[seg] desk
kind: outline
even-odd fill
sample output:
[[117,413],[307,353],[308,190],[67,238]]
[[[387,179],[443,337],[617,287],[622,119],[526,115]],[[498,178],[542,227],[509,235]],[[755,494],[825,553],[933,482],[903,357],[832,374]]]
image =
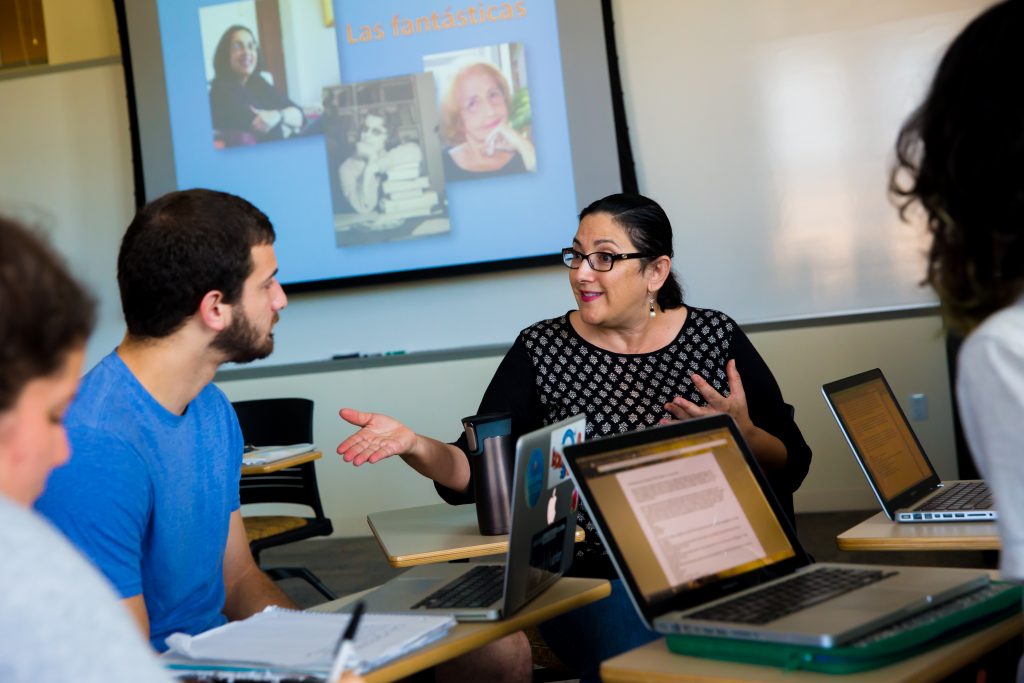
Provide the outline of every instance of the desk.
[[286,468],[295,466],[320,459],[323,454],[319,451],[313,450],[276,461],[261,464],[249,465],[243,465],[241,469],[241,475],[265,474],[275,472]]
[[[476,649],[490,642],[603,598],[610,594],[610,584],[604,579],[562,578],[550,588],[511,617],[498,622],[459,623],[443,638],[366,675],[366,683],[380,683],[400,679]],[[355,594],[312,608],[315,611],[331,611],[356,599],[363,594]]]
[[618,656],[603,663],[600,670],[602,680],[606,683],[662,683],[692,681],[717,681],[733,683],[750,681],[800,683],[806,681],[837,683],[868,683],[893,682],[924,683],[940,680],[1020,634],[1024,628],[1024,620],[1019,614],[983,630],[949,644],[887,667],[857,674],[839,675],[789,671],[772,667],[717,661],[673,654],[668,649],[663,638]]
[[983,550],[999,550],[1000,544],[995,522],[943,523],[897,523],[890,521],[884,512],[880,512],[836,537],[838,549],[849,551],[886,551]]
[[[475,505],[460,505],[454,506],[444,503],[432,505],[373,513],[367,516],[367,522],[391,566],[398,568],[507,553],[508,535],[486,536],[479,534]],[[584,539],[584,531],[577,526],[575,539],[578,543]]]

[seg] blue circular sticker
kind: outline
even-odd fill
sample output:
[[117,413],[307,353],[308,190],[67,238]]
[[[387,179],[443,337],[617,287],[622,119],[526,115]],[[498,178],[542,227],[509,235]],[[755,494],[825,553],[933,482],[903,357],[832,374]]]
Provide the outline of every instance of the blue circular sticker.
[[539,448],[535,448],[531,454],[527,465],[526,482],[526,501],[529,507],[534,507],[536,505],[544,486],[545,464],[543,451]]

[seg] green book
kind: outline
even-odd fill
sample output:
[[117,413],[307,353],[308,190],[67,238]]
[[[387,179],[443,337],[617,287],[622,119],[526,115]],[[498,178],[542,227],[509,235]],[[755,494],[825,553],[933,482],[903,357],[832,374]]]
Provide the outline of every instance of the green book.
[[777,667],[788,670],[801,670],[840,674],[872,670],[912,657],[987,627],[1020,612],[1024,586],[994,581],[989,586],[886,627],[843,646],[830,648],[774,643],[727,638],[689,635],[668,635],[666,639],[669,650],[678,654]]

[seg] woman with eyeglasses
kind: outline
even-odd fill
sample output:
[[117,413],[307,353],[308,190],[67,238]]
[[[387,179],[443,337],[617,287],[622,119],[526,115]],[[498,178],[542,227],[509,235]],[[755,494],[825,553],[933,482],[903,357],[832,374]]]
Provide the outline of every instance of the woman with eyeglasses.
[[233,25],[223,33],[214,52],[213,65],[215,74],[209,92],[213,128],[223,144],[230,146],[282,139],[299,132],[305,120],[302,110],[284,94],[262,77],[263,61],[256,39],[251,30],[241,25]]
[[[537,323],[523,330],[500,364],[483,397],[478,413],[511,412],[513,437],[580,413],[587,414],[587,439],[645,428],[670,420],[723,412],[732,415],[761,465],[787,515],[793,520],[793,495],[809,469],[811,453],[772,374],[739,326],[722,312],[687,305],[672,267],[672,225],[657,202],[639,195],[617,194],[596,201],[581,211],[579,227],[563,258],[578,308],[559,317]],[[603,660],[654,638],[634,613],[586,512],[580,507],[578,523],[586,529],[586,541],[578,545],[571,574],[613,579],[613,597],[550,622],[541,632],[562,660],[586,676]],[[453,504],[473,501],[465,437],[450,445],[419,435],[390,417],[343,408],[341,418],[362,428],[337,447],[344,460],[358,466],[397,454],[420,473],[434,480],[441,497]]]
[[372,108],[362,112],[359,127],[351,133],[354,150],[339,167],[339,176],[342,193],[354,212],[368,214],[378,210],[381,198],[381,184],[388,171],[399,166],[418,166],[424,157],[418,142],[400,142],[393,121],[389,121],[389,113],[383,108]]

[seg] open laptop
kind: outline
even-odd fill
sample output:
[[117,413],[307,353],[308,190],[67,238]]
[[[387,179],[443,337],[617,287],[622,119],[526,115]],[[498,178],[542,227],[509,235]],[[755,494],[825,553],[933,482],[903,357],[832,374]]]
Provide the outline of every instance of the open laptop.
[[370,612],[408,612],[420,614],[453,614],[459,621],[493,621],[512,614],[542,592],[571,567],[576,526],[573,487],[561,453],[565,445],[582,441],[585,433],[585,416],[576,416],[524,435],[518,439],[516,447],[509,544],[505,563],[499,564],[471,563],[426,565],[412,568],[364,597]]
[[941,481],[926,455],[881,371],[875,369],[823,385],[822,393],[886,515],[895,522],[947,522],[988,521],[996,519],[997,513],[992,507],[991,495],[985,483],[979,480]]
[[661,633],[686,633],[829,647],[842,644],[900,619],[988,584],[988,574],[974,570],[813,563],[803,548],[733,420],[725,414],[707,417],[583,443],[565,449],[571,475],[605,546],[642,620]]

